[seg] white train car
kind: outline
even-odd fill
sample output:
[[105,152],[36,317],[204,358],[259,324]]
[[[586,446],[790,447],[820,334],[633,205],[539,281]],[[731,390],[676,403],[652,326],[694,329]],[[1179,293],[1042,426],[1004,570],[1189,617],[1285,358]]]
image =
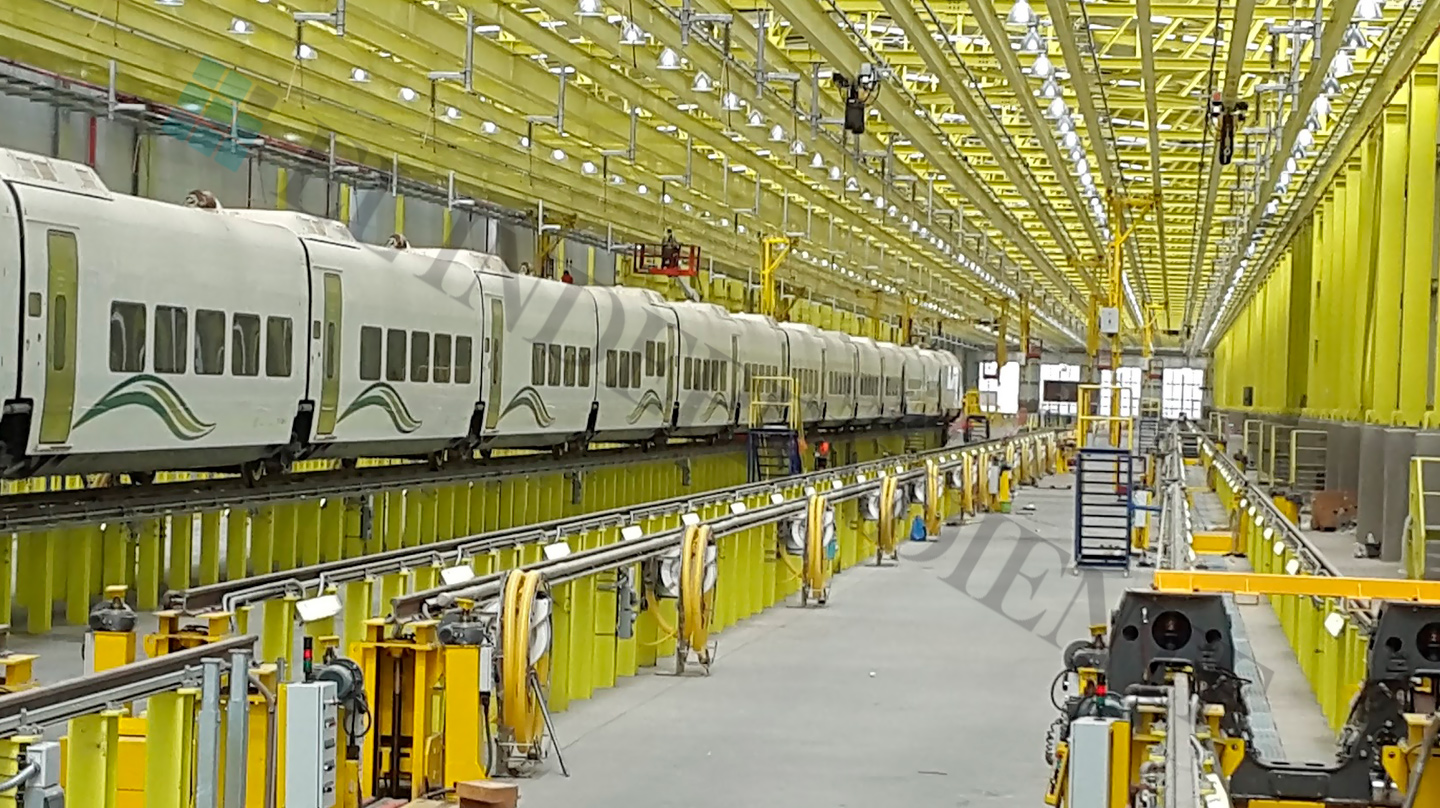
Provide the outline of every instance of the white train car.
[[877,345],[881,360],[881,380],[879,392],[881,405],[881,411],[878,419],[880,423],[895,423],[903,419],[903,386],[905,362],[905,351],[898,345],[888,342],[879,342]]
[[963,385],[963,366],[961,360],[954,354],[947,351],[936,351],[941,367],[940,396],[940,415],[942,420],[949,421],[959,417],[963,409],[964,390]]
[[[788,407],[777,382],[763,380],[785,375],[789,369],[788,341],[773,319],[765,315],[738,313],[731,316],[740,327],[738,360],[741,366],[741,424],[748,423],[753,416],[757,416],[765,423],[779,424],[786,422]],[[752,399],[756,399],[762,405],[752,409]]]
[[670,435],[681,437],[731,434],[736,430],[740,419],[740,387],[737,357],[741,327],[724,308],[715,305],[689,302],[672,304],[679,329],[678,352],[674,358],[679,387]]
[[858,369],[858,346],[839,332],[819,331],[823,343],[824,371],[822,398],[822,418],[819,426],[828,429],[836,429],[848,426],[856,419],[856,380]]
[[905,420],[915,425],[937,418],[939,410],[939,393],[940,363],[933,351],[917,347],[905,347],[906,365],[904,388],[904,402]]
[[126,472],[176,468],[253,467],[291,445],[299,402],[307,398],[309,277],[303,246],[285,229],[171,204],[111,193],[88,166],[0,149],[0,260],[5,294],[22,318],[3,317],[4,413],[0,421],[0,470],[9,476],[49,473]]
[[582,288],[594,301],[598,326],[596,404],[597,413],[593,430],[594,439],[605,441],[650,441],[656,439],[671,423],[676,395],[673,368],[669,360],[674,353],[678,328],[674,311],[660,296],[652,291],[632,288],[591,286]]
[[474,271],[441,252],[420,252],[361,244],[342,223],[293,211],[243,210],[226,212],[238,218],[286,227],[303,243],[310,262],[310,298],[313,302],[310,329],[309,387],[315,400],[308,433],[309,457],[354,458],[366,456],[436,456],[466,446],[479,400],[475,344],[483,338],[480,285]]
[[482,448],[552,448],[563,451],[594,433],[597,387],[605,380],[598,376],[599,365],[596,296],[578,286],[522,275],[489,271],[479,274],[486,333],[482,349],[485,355],[484,410],[480,439]]
[[812,325],[801,323],[782,323],[779,327],[784,334],[788,345],[789,366],[788,375],[793,379],[800,406],[801,417],[805,426],[818,425],[824,418],[824,400],[821,382],[824,376],[825,360],[825,343],[818,328]]
[[846,339],[855,346],[857,375],[855,383],[856,403],[854,419],[857,426],[866,426],[879,422],[884,414],[882,403],[883,375],[883,362],[879,343],[868,337],[853,336]]

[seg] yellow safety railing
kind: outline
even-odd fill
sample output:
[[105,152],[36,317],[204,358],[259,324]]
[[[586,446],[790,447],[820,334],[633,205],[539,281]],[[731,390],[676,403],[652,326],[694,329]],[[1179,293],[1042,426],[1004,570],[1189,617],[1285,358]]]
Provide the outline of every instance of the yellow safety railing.
[[1426,578],[1427,543],[1431,537],[1431,530],[1427,523],[1426,497],[1440,494],[1440,490],[1427,490],[1425,484],[1427,467],[1440,462],[1440,457],[1413,457],[1410,464],[1409,485],[1409,510],[1404,541],[1404,567],[1408,578],[1417,580]]
[[[1081,448],[1087,447],[1089,434],[1096,424],[1109,424],[1111,448],[1133,448],[1134,434],[1134,416],[1124,416],[1114,413],[1107,415],[1098,414],[1098,407],[1093,407],[1092,403],[1097,401],[1095,393],[1120,393],[1121,401],[1121,411],[1125,410],[1124,401],[1133,392],[1122,385],[1113,383],[1107,384],[1083,383],[1078,385],[1078,402],[1076,424],[1076,447]],[[1091,414],[1093,408],[1097,414]]]
[[786,426],[798,433],[802,431],[803,419],[798,384],[792,376],[752,376],[750,382],[749,426],[753,427],[774,426]]

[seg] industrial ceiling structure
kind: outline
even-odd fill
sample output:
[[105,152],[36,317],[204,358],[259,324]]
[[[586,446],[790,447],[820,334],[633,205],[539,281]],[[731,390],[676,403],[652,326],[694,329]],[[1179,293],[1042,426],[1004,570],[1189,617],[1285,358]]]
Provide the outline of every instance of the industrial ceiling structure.
[[762,6],[707,0],[343,0],[14,0],[0,10],[0,43],[20,61],[103,84],[100,66],[115,62],[118,87],[154,100],[181,97],[197,54],[208,54],[247,79],[235,108],[264,122],[263,133],[301,143],[338,142],[341,155],[383,171],[393,164],[476,196],[574,214],[577,224],[638,241],[670,227],[733,268],[755,265],[760,234],[791,234],[800,240],[782,276],[818,295],[901,312],[907,302],[925,316],[962,322],[970,335],[994,334],[1003,312],[1032,308],[1034,331],[1060,347],[1082,345],[1094,307],[1112,295],[1107,254],[1123,235],[1120,307],[1133,337],[1148,323],[1161,346],[1203,353],[1274,261],[1320,178],[1348,157],[1347,134],[1369,127],[1380,105],[1366,102],[1399,84],[1435,30],[1433,3],[1416,0],[1222,0],[1218,2],[1078,2],[1071,0],[778,0]]

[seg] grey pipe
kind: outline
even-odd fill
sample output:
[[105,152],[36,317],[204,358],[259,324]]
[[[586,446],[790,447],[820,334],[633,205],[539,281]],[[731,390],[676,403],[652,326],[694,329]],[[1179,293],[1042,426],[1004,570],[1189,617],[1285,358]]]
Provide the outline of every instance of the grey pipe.
[[13,775],[0,782],[0,794],[16,789],[23,785],[38,774],[40,770],[39,764],[32,761],[28,763]]
[[275,694],[267,688],[256,674],[252,672],[249,676],[249,681],[265,700],[267,709],[267,728],[264,808],[275,808],[278,788],[278,704]]

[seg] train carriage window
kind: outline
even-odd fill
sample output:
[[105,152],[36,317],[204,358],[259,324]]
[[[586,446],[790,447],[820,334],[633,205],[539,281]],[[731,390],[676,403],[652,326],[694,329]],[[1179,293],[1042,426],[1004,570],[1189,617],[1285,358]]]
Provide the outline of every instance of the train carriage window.
[[359,370],[359,379],[366,381],[378,381],[381,375],[382,355],[381,347],[382,339],[381,329],[373,326],[363,326],[360,331]]
[[224,373],[224,354],[226,338],[226,316],[224,312],[214,310],[196,309],[195,371],[199,375],[218,375]]
[[720,364],[719,360],[711,360],[710,377],[710,385],[709,389],[713,391],[719,390],[720,374]]
[[449,383],[451,376],[452,352],[452,337],[448,334],[435,334],[433,344],[433,381],[437,383]]
[[188,347],[188,314],[187,309],[169,306],[157,306],[155,310],[155,331],[154,344],[156,372],[177,374],[186,372]]
[[699,360],[697,363],[697,389],[703,392],[710,390],[710,360]]
[[531,384],[535,386],[540,386],[545,384],[546,369],[545,367],[547,354],[545,345],[541,343],[537,343],[532,346],[532,379]]
[[666,376],[669,356],[668,343],[664,341],[656,342],[656,375],[662,378]]
[[636,351],[632,353],[632,366],[631,387],[636,390],[642,386],[641,377],[642,379],[642,357],[640,351]]
[[386,380],[392,382],[403,382],[406,378],[407,356],[407,335],[404,330],[396,329],[386,329]]
[[572,387],[576,386],[577,373],[577,355],[575,346],[564,346],[564,377],[563,382],[565,387]]
[[240,377],[254,377],[259,375],[260,317],[254,314],[235,314],[232,319],[231,334],[231,374]]
[[289,318],[272,316],[267,318],[266,327],[266,375],[275,378],[289,377],[292,372],[293,320]]
[[548,384],[551,386],[560,386],[562,379],[562,346],[555,344],[548,345]]
[[693,357],[686,357],[684,361],[683,382],[683,389],[689,390],[693,388]]
[[720,389],[722,392],[728,390],[729,364],[727,360],[722,360],[721,362]]
[[655,369],[655,342],[647,340],[645,344],[644,361],[644,375],[648,377],[654,375]]
[[618,387],[622,389],[626,389],[630,387],[630,368],[631,352],[627,351],[619,351],[618,374]]
[[591,365],[592,353],[590,348],[586,347],[582,347],[578,349],[579,379],[579,386],[588,388],[591,383]]
[[412,332],[411,341],[410,373],[412,382],[424,383],[429,381],[430,355],[430,333],[421,331]]
[[618,363],[616,350],[607,350],[606,355],[605,387],[612,388],[617,387],[617,367]]
[[109,367],[112,372],[136,373],[145,371],[146,307],[141,303],[113,302],[111,307],[110,324]]
[[458,336],[455,340],[454,367],[453,381],[458,384],[470,384],[472,380],[473,348],[473,341],[471,337],[465,336]]

